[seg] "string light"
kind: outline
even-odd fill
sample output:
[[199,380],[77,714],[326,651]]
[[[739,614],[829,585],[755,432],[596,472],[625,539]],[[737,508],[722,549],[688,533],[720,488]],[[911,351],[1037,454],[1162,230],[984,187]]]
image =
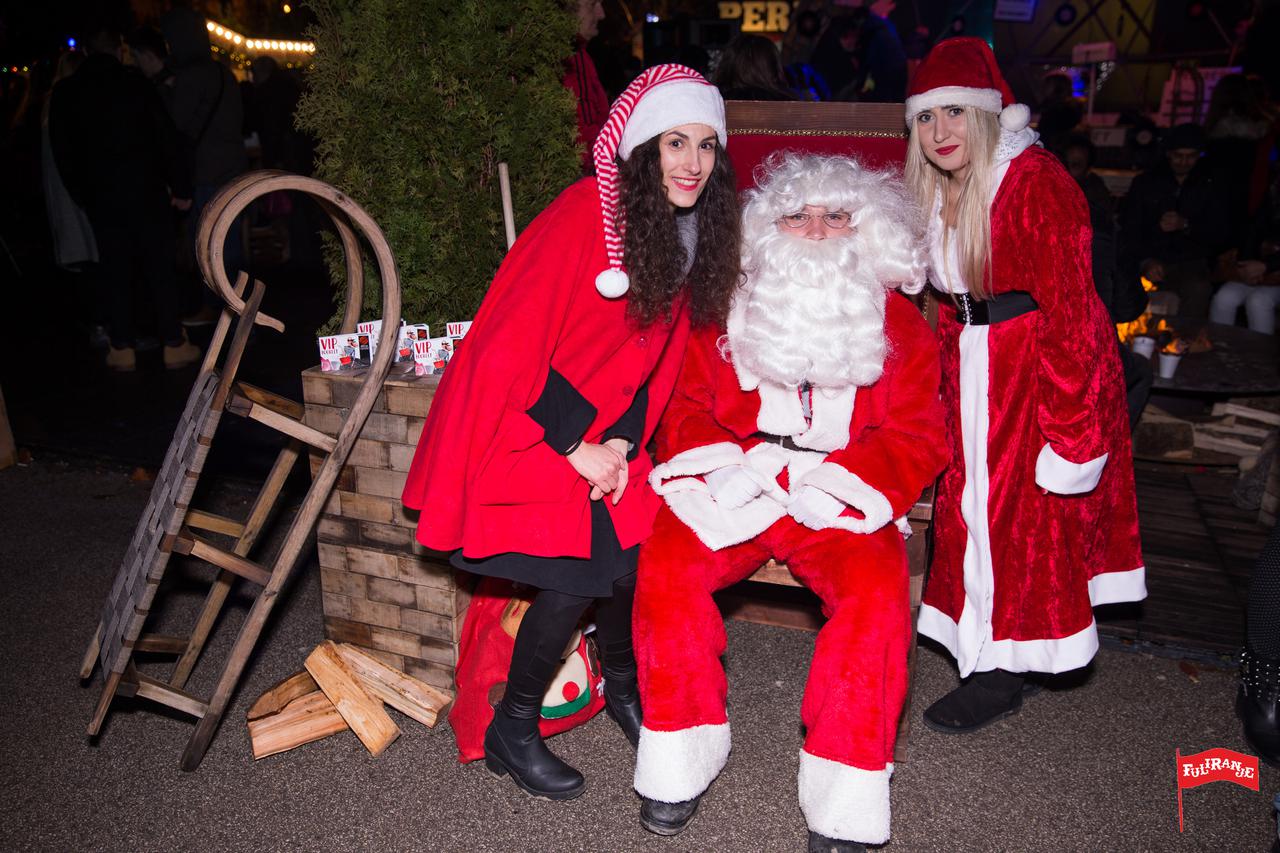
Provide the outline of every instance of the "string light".
[[[252,51],[269,51],[289,53],[315,54],[316,48],[313,42],[254,38],[245,36],[212,20],[207,20],[206,25],[209,32],[227,43],[223,48],[229,52],[231,47],[240,47]],[[218,45],[213,45],[214,49],[218,51]]]

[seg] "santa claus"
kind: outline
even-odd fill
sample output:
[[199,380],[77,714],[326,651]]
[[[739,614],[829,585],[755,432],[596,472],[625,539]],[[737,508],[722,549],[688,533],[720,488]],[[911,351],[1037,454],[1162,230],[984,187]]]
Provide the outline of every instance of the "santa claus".
[[707,329],[693,334],[674,394],[658,431],[658,464],[649,480],[666,502],[641,553],[635,605],[635,636],[643,713],[634,786],[643,799],[641,822],[652,832],[670,836],[684,829],[730,752],[726,678],[720,661],[727,639],[712,593],[748,576],[774,557],[820,597],[828,620],[819,634],[800,713],[807,732],[799,760],[799,800],[810,830],[810,849],[858,850],[889,838],[889,783],[897,722],[905,694],[909,629],[905,515],[946,460],[936,343],[918,309],[896,291],[919,292],[925,275],[920,214],[897,179],[844,157],[787,155],[769,161],[743,215],[745,284],[736,296],[725,330]]

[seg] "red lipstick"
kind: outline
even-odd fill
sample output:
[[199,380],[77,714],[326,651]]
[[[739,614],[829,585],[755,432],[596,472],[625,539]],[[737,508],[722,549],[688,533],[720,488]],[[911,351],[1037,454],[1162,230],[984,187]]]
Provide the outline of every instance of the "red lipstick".
[[940,156],[948,156],[960,147],[957,145],[950,145],[948,146],[943,146],[935,149],[935,153]]

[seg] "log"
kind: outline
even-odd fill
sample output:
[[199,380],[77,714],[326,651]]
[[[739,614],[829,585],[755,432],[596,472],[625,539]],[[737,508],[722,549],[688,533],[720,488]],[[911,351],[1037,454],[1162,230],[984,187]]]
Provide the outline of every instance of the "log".
[[380,701],[371,697],[362,687],[344,661],[336,645],[331,641],[324,641],[308,657],[305,664],[307,670],[369,752],[375,757],[381,754],[402,732],[386,713]]
[[427,727],[434,727],[443,709],[452,702],[452,694],[432,687],[372,657],[353,645],[344,643],[338,647],[345,663],[368,693]]
[[255,760],[286,751],[348,729],[347,723],[323,691],[315,690],[294,699],[277,712],[257,719],[249,719],[248,726]]
[[1280,426],[1280,413],[1260,409],[1233,402],[1215,403],[1211,413],[1216,416],[1233,415],[1272,426]]
[[251,721],[279,713],[294,700],[319,689],[314,679],[304,670],[283,680],[264,692],[247,712],[247,719]]

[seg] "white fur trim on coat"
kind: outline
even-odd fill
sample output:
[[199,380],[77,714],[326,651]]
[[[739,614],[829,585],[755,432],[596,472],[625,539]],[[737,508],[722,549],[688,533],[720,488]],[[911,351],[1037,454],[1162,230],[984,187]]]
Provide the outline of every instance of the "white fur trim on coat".
[[1109,456],[1108,452],[1084,463],[1072,463],[1055,452],[1047,442],[1042,448],[1036,462],[1035,483],[1042,488],[1059,495],[1083,494],[1092,491],[1099,482]]
[[799,802],[809,829],[829,838],[869,844],[884,844],[890,837],[890,801],[889,786],[894,764],[887,764],[885,769],[877,771],[866,770],[822,758],[801,750],[798,778]]
[[808,428],[794,439],[797,445],[817,451],[827,452],[842,449],[848,445],[857,389],[854,385],[843,388],[814,387],[810,394],[811,419]]
[[[785,515],[789,494],[777,483],[777,477],[796,454],[777,445],[760,444],[745,453],[733,442],[720,442],[715,444],[692,448],[655,467],[648,480],[656,493],[664,499],[671,510],[710,550],[717,550],[752,539]],[[742,506],[730,510],[720,506],[700,476],[731,465],[740,465],[762,487],[762,493]]]
[[726,723],[717,725],[703,725],[672,731],[657,731],[641,726],[634,778],[634,788],[641,797],[668,803],[685,802],[701,795],[717,777],[727,761],[731,746],[730,725]]
[[862,513],[865,519],[857,519],[845,516],[834,519],[831,526],[862,534],[873,533],[893,520],[892,508],[886,497],[855,474],[832,462],[823,462],[791,487],[793,492],[805,485],[816,487]]
[[1002,96],[1000,90],[959,86],[942,86],[905,99],[906,120],[908,124],[919,114],[936,107],[959,106],[968,106],[999,115],[1002,110]]

